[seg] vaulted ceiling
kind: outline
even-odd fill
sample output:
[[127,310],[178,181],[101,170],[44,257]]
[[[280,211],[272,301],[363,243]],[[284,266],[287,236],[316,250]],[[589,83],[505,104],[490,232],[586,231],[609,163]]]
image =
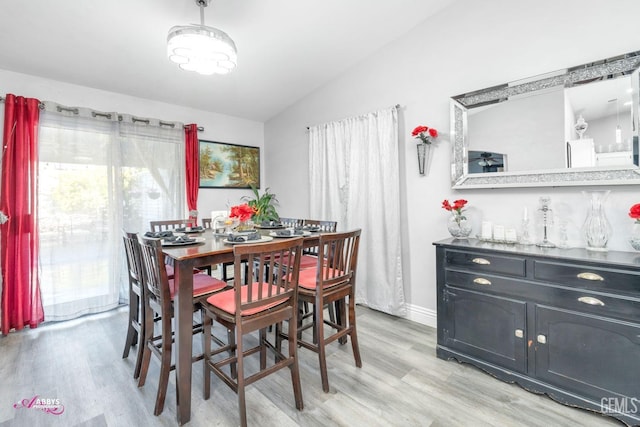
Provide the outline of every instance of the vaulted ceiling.
[[[398,38],[454,0],[213,0],[205,10],[205,24],[226,31],[234,40],[238,49],[238,68],[228,75],[204,76],[181,70],[166,58],[166,35],[171,26],[200,23],[200,12],[194,0],[1,0],[0,5],[0,69],[23,73],[134,96],[260,121],[267,120],[390,42]],[[7,92],[0,81],[0,93]]]

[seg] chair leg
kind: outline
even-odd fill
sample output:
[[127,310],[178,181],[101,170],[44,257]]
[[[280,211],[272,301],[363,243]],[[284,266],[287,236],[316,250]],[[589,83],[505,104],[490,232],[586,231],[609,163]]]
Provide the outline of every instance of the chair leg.
[[145,345],[144,336],[144,327],[143,329],[144,321],[141,325],[141,330],[136,357],[136,363],[134,369],[134,373],[133,375],[134,379],[138,379],[140,376],[144,352]]
[[267,348],[265,344],[266,340],[266,328],[263,328],[259,330],[259,335],[260,357],[260,369],[262,370],[266,369],[267,357]]
[[134,379],[138,379],[140,375],[144,349],[146,346],[145,338],[146,334],[146,315],[144,303],[140,297],[138,297],[140,303],[138,306],[140,310],[138,314],[139,328],[140,328],[139,333],[138,345],[136,358],[136,362],[133,375]]
[[[347,317],[346,298],[344,298],[339,300],[334,303],[336,310],[336,315],[335,322],[345,328],[352,323],[347,323]],[[344,337],[339,338],[338,342],[343,345],[347,343],[347,336],[342,336]]]
[[236,345],[237,365],[237,389],[240,420],[240,425],[243,427],[247,426],[245,395],[245,385],[243,352],[242,333],[241,327],[237,326],[236,331],[237,341]]
[[355,299],[352,294],[349,297],[349,325],[351,329],[349,335],[350,335],[355,362],[357,367],[360,368],[362,367],[362,363],[359,348],[357,335],[356,322],[355,303]]
[[[296,319],[289,319],[288,344],[289,344],[288,353],[289,358],[293,358],[293,362],[289,367],[290,369],[293,388],[296,407],[299,410],[303,410],[303,399],[301,385],[297,352],[297,324]],[[283,325],[281,323],[276,326],[276,330]]]
[[171,338],[172,334],[171,327],[171,320],[163,318],[162,323],[161,365],[157,396],[154,412],[156,416],[161,414],[163,410],[166,395],[168,387],[169,378],[171,363],[171,358],[172,342]]
[[143,352],[140,371],[138,381],[138,387],[144,386],[151,358],[151,350],[149,346],[154,344],[151,343],[154,330],[154,316],[149,307],[145,307],[144,325],[145,333],[144,338],[141,344],[143,348]]
[[204,355],[203,362],[203,373],[204,377],[203,394],[203,399],[205,400],[209,399],[210,395],[210,389],[211,375],[210,371],[209,360],[211,356],[211,336],[212,320],[202,309],[203,333],[203,351]]
[[326,358],[324,332],[324,322],[323,315],[324,317],[323,303],[319,294],[317,294],[314,307],[314,326],[313,328],[316,334],[317,340],[317,345],[323,391],[328,394],[329,388]]
[[124,349],[122,358],[128,358],[129,352],[131,347],[137,343],[138,339],[138,334],[136,330],[133,326],[133,322],[139,322],[138,316],[140,311],[138,310],[140,299],[138,295],[130,288],[129,297],[129,305],[128,326]]

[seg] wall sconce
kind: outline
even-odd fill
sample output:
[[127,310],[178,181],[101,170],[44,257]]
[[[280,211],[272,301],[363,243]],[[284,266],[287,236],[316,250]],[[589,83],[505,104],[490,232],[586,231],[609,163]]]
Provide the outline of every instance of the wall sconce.
[[417,143],[417,154],[419,171],[420,175],[425,175],[425,169],[428,164],[428,158],[430,151],[430,145],[425,143]]

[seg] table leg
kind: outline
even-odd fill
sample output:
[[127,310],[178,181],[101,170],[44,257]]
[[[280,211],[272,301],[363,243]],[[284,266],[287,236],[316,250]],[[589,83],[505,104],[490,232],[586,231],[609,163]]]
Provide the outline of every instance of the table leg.
[[193,267],[190,262],[176,261],[174,265],[175,273],[175,281],[178,287],[174,303],[175,311],[174,315],[175,319],[176,394],[177,400],[177,420],[179,425],[189,422],[190,418],[191,403],[192,339],[193,299]]

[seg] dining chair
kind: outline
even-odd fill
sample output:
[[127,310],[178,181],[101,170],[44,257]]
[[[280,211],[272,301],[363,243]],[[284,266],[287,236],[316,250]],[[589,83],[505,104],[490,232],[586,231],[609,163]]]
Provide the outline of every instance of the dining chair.
[[[204,305],[205,317],[203,322],[204,370],[204,400],[210,397],[210,377],[212,372],[238,394],[240,421],[241,426],[247,426],[245,387],[287,366],[290,370],[296,409],[303,410],[303,402],[297,355],[297,315],[299,262],[302,251],[302,237],[262,244],[246,244],[234,246],[234,288],[210,296]],[[228,344],[212,350],[209,330],[214,320],[235,334],[229,339]],[[242,337],[257,332],[257,345],[246,348]],[[287,355],[281,353],[281,342],[275,343],[274,339],[281,340],[280,335],[285,335],[289,342]],[[291,269],[277,269],[274,259],[288,258]],[[241,275],[242,262],[255,266],[248,275]],[[252,365],[246,357],[255,354],[259,355],[259,363]],[[291,324],[286,335],[280,333],[284,320]],[[231,351],[235,354],[231,357],[219,358],[220,353]],[[274,325],[278,333],[267,335],[267,328]],[[267,350],[276,356],[268,362]]]
[[[160,240],[142,238],[139,242],[143,271],[144,330],[144,348],[138,386],[142,387],[145,383],[152,353],[160,359],[160,377],[154,411],[154,416],[162,413],[168,385],[170,371],[176,368],[171,363],[171,358],[173,339],[172,323],[173,315],[173,302],[174,296],[177,291],[174,279],[169,279],[166,272],[164,255]],[[193,274],[193,293],[194,311],[202,310],[201,301],[214,293],[228,288],[227,283],[206,274]],[[154,335],[154,320],[158,316],[160,320],[160,335]],[[195,324],[193,334],[202,332],[202,324]],[[193,362],[203,359],[201,355],[192,358]]]
[[130,350],[134,345],[137,345],[136,359],[133,377],[137,379],[140,373],[144,343],[144,304],[142,300],[142,283],[143,279],[142,264],[140,250],[137,233],[123,232],[123,237],[128,273],[129,303],[129,311],[127,332],[123,354],[123,359],[128,358]]
[[[318,354],[323,391],[329,393],[329,387],[326,358],[326,346],[334,341],[349,337],[351,341],[355,364],[359,369],[362,365],[357,336],[355,308],[355,292],[357,260],[361,230],[357,229],[349,232],[322,234],[319,241],[317,263],[315,268],[300,271],[298,280],[299,284],[299,301],[311,304],[313,309],[311,313],[305,314],[300,313],[298,321],[298,344],[302,347],[312,350]],[[330,306],[335,303],[339,312],[338,320],[325,319],[324,314],[325,304]],[[309,328],[313,328],[313,340],[307,340],[301,332]],[[329,334],[325,330],[325,324],[329,327]],[[348,306],[348,316],[345,310]],[[284,333],[278,335],[284,338]]]

